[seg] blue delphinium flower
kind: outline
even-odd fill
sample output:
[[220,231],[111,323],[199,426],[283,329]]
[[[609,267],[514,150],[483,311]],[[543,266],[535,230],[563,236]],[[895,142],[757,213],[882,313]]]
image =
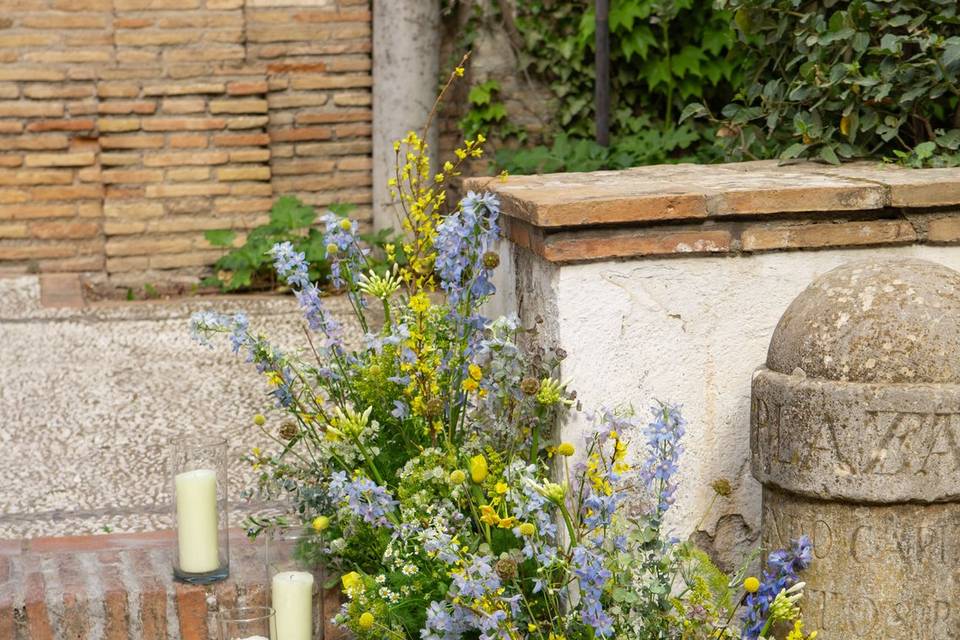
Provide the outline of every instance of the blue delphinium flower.
[[581,596],[579,605],[583,622],[594,630],[596,634],[602,637],[610,637],[613,633],[612,619],[603,608],[602,603],[603,590],[612,573],[604,565],[604,558],[598,551],[589,549],[581,544],[573,548],[572,562],[574,573],[578,579],[581,591]]
[[683,449],[680,442],[685,432],[684,427],[686,422],[682,417],[678,406],[662,404],[651,408],[653,419],[645,428],[644,433],[650,453],[640,469],[640,476],[648,488],[654,495],[656,515],[661,516],[673,505],[677,484],[674,477],[678,469],[678,462]]
[[330,495],[340,502],[346,503],[353,514],[370,524],[381,527],[392,528],[388,515],[395,508],[398,503],[385,488],[378,485],[370,479],[363,476],[350,480],[344,472],[339,471],[332,474],[329,489]]
[[338,335],[339,325],[326,311],[321,300],[321,291],[309,278],[309,266],[306,260],[304,253],[296,251],[291,243],[289,241],[275,244],[270,251],[278,275],[286,281],[292,288],[311,330],[320,331],[327,337],[332,346],[339,345]]
[[781,590],[788,589],[799,582],[799,573],[809,567],[812,562],[812,544],[808,536],[803,536],[792,541],[790,549],[773,551],[768,556],[768,569],[764,572],[758,591],[746,595],[742,618],[744,625],[743,633],[746,640],[757,640],[767,620],[771,604]]

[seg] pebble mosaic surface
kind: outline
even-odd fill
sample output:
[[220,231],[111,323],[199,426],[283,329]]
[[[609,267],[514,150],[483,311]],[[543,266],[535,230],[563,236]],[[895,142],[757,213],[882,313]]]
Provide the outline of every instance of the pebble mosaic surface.
[[[262,504],[242,505],[240,493],[252,485],[253,471],[238,458],[243,452],[268,441],[252,424],[252,416],[271,407],[266,383],[242,357],[234,356],[226,342],[214,348],[200,346],[190,338],[189,317],[195,310],[247,311],[253,328],[266,333],[285,350],[306,348],[300,316],[293,297],[224,297],[100,304],[74,309],[42,309],[37,276],[0,278],[0,474],[0,539],[150,530],[170,526],[169,478],[166,467],[168,445],[181,437],[198,434],[227,438],[231,452],[230,474],[231,526],[240,526],[245,513],[269,508]],[[328,307],[337,317],[349,317],[347,301],[330,297]],[[344,322],[349,341],[359,341],[360,331]],[[273,428],[279,427],[279,415],[266,412]]]

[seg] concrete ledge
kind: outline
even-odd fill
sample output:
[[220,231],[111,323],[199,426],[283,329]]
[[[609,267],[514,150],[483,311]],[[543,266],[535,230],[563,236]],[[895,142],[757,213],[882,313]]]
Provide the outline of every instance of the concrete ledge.
[[666,165],[642,167],[622,171],[511,177],[505,181],[467,180],[467,188],[487,188],[499,194],[503,207],[505,236],[553,263],[571,263],[606,259],[685,254],[729,254],[838,247],[960,242],[960,169],[911,169],[871,162],[858,162],[836,167],[809,162],[780,166],[775,160],[715,165]]
[[[264,605],[268,602],[267,577],[262,545],[249,542],[241,530],[232,530],[230,539],[231,575],[228,580],[203,587],[173,583],[170,556],[174,539],[170,531],[0,541],[0,638],[14,640],[49,640],[65,638],[101,638],[118,640],[135,637],[145,640],[205,639],[217,636],[216,613],[222,608],[250,605]],[[326,592],[324,598],[326,618],[339,607],[339,592],[334,589]],[[339,638],[339,631],[327,622],[326,638]]]

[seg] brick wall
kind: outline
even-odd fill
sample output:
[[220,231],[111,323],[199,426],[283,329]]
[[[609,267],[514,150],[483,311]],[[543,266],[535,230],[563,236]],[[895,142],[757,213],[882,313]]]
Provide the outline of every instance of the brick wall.
[[355,215],[362,221],[370,220],[371,39],[369,0],[0,0],[0,271],[81,271],[120,285],[193,279],[221,254],[206,243],[203,230],[228,227],[244,231],[263,222],[274,196],[294,192],[316,206],[345,201],[359,205]]
[[[228,580],[201,587],[172,582],[171,556],[173,541],[171,532],[44,538],[22,541],[0,541],[0,637],[4,640],[123,640],[131,637],[146,640],[205,640],[219,637],[215,615],[222,609],[243,606],[267,606],[268,600],[267,578],[262,546],[248,542],[238,530],[231,535],[231,575]],[[326,591],[322,617],[319,597],[314,621],[324,620],[327,640],[341,640],[342,634],[328,620],[339,608],[339,591],[333,589]]]

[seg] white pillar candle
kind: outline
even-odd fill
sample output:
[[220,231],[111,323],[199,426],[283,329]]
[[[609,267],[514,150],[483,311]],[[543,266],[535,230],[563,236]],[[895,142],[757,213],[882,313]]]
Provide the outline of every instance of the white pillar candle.
[[217,475],[214,470],[198,469],[177,474],[175,478],[175,494],[177,515],[179,564],[180,570],[187,573],[204,573],[216,570],[219,566],[217,496]]
[[272,605],[275,611],[276,640],[311,640],[313,624],[312,620],[314,576],[310,573],[302,571],[284,571],[276,574],[272,580]]

